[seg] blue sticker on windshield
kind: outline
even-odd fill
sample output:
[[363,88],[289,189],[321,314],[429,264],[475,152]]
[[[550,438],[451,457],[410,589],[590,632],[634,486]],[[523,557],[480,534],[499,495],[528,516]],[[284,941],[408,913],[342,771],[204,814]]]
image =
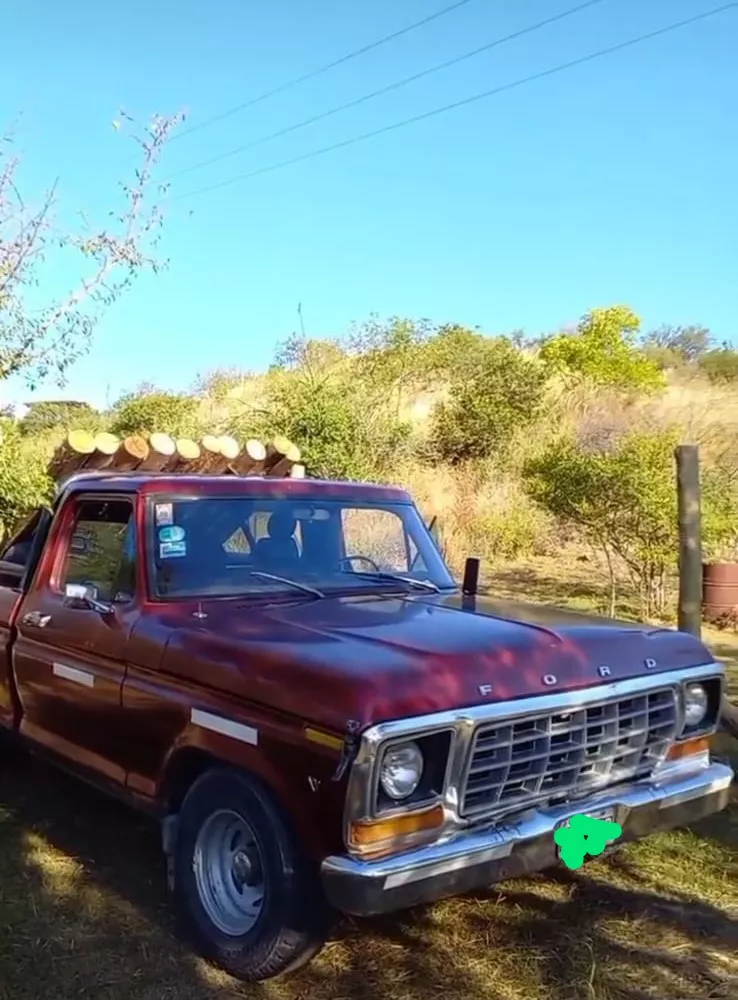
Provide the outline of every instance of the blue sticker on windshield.
[[187,552],[187,545],[185,541],[169,541],[165,542],[161,542],[159,548],[159,553],[160,559],[176,558],[186,556]]
[[177,525],[173,525],[169,526],[160,527],[158,535],[160,542],[180,542],[184,540],[186,535],[185,529]]

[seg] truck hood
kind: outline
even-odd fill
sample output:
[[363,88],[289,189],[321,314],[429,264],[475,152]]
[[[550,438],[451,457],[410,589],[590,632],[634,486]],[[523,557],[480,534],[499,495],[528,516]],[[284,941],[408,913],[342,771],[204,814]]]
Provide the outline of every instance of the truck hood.
[[261,606],[229,601],[204,602],[207,621],[192,628],[179,617],[164,654],[163,668],[216,688],[341,732],[351,719],[364,724],[573,689],[707,663],[712,658],[703,644],[687,633],[592,617],[547,606],[481,599],[469,608],[458,594],[448,595],[338,597]]

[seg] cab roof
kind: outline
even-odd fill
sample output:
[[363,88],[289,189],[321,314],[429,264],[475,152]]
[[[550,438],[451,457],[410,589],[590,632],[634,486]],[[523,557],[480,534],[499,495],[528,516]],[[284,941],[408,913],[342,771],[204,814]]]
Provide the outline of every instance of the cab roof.
[[355,498],[378,502],[412,503],[410,493],[400,487],[338,480],[257,476],[177,474],[172,473],[108,472],[102,471],[82,471],[71,475],[61,484],[58,493],[59,498],[90,491],[112,493],[126,492],[146,495],[163,494],[184,494],[190,496],[283,496],[312,498]]

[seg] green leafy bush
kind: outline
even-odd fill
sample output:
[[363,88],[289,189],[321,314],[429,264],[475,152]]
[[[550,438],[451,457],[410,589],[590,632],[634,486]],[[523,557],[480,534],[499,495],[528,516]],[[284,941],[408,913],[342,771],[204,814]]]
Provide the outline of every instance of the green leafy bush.
[[191,396],[157,391],[145,394],[134,394],[123,397],[115,406],[111,424],[111,432],[121,436],[162,432],[177,436],[192,436],[198,434],[197,417],[199,401]]
[[[559,440],[525,464],[524,473],[526,489],[530,497],[561,522],[577,527],[588,540],[605,554],[611,574],[611,611],[615,601],[615,559],[626,567],[638,591],[644,616],[662,616],[665,612],[665,582],[667,570],[676,566],[678,555],[677,494],[674,450],[678,440],[672,432],[651,433],[631,432],[607,449],[583,449],[570,439]],[[707,548],[722,545],[735,536],[738,519],[738,498],[735,473],[713,468],[703,473],[703,540]]]
[[469,527],[467,537],[472,550],[468,553],[493,559],[513,561],[532,554],[541,538],[543,527],[541,517],[525,506],[519,506],[506,511],[490,512],[477,515]]
[[584,382],[597,386],[609,386],[628,391],[649,391],[663,386],[664,380],[660,367],[641,350],[638,344],[640,321],[637,315],[624,305],[592,310],[582,318],[575,332],[557,334],[544,340],[540,349],[540,357],[545,364],[574,384]]
[[437,405],[432,417],[431,444],[435,457],[453,464],[469,460],[482,459],[504,452],[519,429],[531,423],[540,412],[546,380],[544,369],[537,360],[522,353],[506,338],[487,340],[480,338],[478,343],[466,338],[467,355],[457,361],[457,369],[450,384],[448,400]]
[[399,320],[387,327],[371,324],[355,333],[348,350],[332,340],[310,340],[294,337],[281,346],[267,380],[263,414],[256,416],[255,424],[262,433],[283,434],[299,446],[310,475],[361,480],[384,478],[389,468],[408,453],[411,433],[411,426],[400,418],[401,389],[414,377],[414,348]]
[[556,441],[541,454],[529,460],[524,467],[526,488],[531,498],[561,521],[577,527],[590,542],[605,554],[611,571],[611,609],[615,601],[615,576],[613,559],[619,559],[625,565],[637,587],[645,615],[663,614],[665,607],[665,577],[667,568],[675,563],[677,551],[677,505],[673,450],[676,442],[671,434],[630,433],[608,450],[584,450],[568,439]]
[[66,431],[79,428],[95,433],[103,426],[103,416],[87,403],[75,401],[45,401],[31,404],[26,414],[20,422],[19,427],[22,434],[27,437],[40,435],[57,429]]
[[738,468],[734,465],[724,465],[705,470],[702,475],[702,534],[703,554],[705,561],[734,561],[738,559]]
[[703,374],[714,384],[729,384],[738,381],[738,352],[726,346],[709,352],[700,358],[699,367]]
[[46,474],[45,467],[38,455],[26,449],[18,431],[9,421],[2,421],[0,428],[0,534],[3,538],[14,531],[27,516],[40,505],[49,501],[53,490],[53,484]]

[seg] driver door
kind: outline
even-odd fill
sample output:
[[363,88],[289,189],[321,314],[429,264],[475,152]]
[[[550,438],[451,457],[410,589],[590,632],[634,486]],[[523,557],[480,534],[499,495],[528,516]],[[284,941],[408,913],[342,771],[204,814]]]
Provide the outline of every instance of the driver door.
[[[23,712],[20,732],[77,765],[122,786],[125,782],[125,730],[121,699],[130,636],[139,616],[136,558],[135,497],[97,495],[71,498],[50,541],[48,553],[21,608],[13,651],[18,690]],[[85,602],[66,597],[67,585],[86,585],[99,601],[109,606],[109,614],[94,609]]]

